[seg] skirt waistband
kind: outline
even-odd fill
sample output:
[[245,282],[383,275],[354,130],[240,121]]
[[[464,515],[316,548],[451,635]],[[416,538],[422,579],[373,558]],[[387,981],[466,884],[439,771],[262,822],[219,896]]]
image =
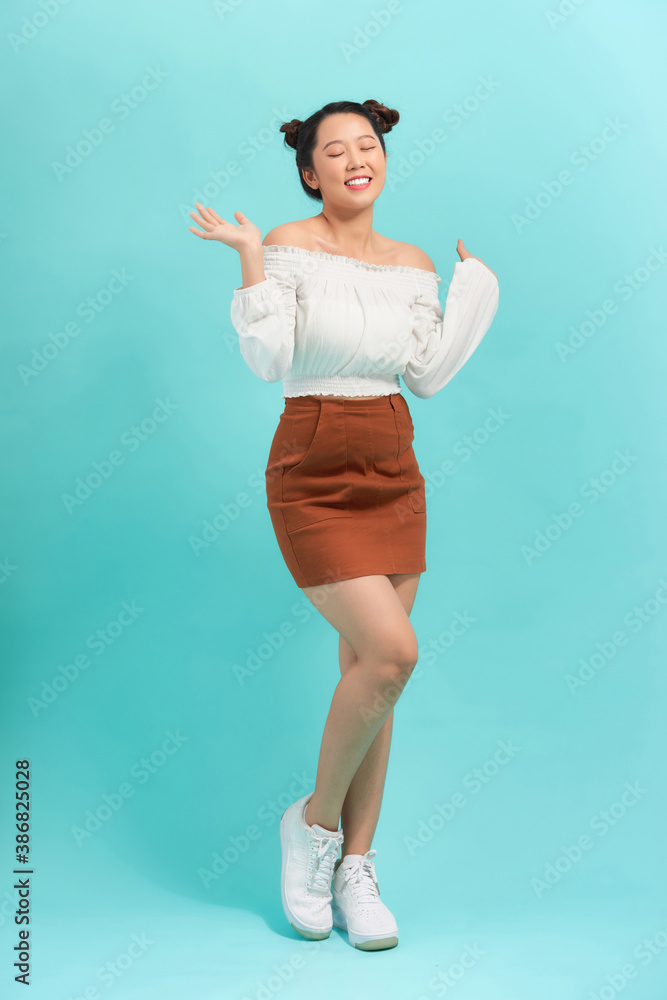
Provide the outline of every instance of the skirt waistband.
[[402,393],[398,392],[375,397],[370,396],[366,399],[356,399],[352,398],[340,399],[317,395],[308,395],[285,398],[284,411],[326,409],[332,411],[342,410],[347,411],[362,411],[395,408],[397,397],[405,402]]

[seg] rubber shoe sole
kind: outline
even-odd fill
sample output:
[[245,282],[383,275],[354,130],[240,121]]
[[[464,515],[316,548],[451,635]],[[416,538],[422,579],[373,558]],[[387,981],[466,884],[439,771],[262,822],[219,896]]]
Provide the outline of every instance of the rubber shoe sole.
[[356,934],[348,929],[344,915],[335,904],[332,904],[332,911],[333,925],[340,929],[347,931],[350,944],[359,950],[370,951],[380,950],[392,948],[398,946],[398,938],[396,935],[384,936],[376,936],[360,934]]

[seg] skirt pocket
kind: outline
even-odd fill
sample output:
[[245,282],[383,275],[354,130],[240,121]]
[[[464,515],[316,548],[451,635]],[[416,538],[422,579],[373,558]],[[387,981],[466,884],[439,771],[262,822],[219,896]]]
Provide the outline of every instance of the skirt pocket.
[[296,412],[292,415],[287,438],[284,445],[285,456],[282,462],[283,480],[303,468],[314,453],[319,431],[323,424],[322,407],[316,408]]
[[283,502],[282,482],[286,473],[296,470],[305,462],[312,453],[322,412],[314,407],[291,413],[282,411],[270,448],[265,473],[267,497],[271,503]]
[[398,459],[401,477],[409,484],[408,494],[408,500],[415,513],[426,513],[425,481],[420,471],[413,448],[414,436],[414,427],[407,403],[401,394],[397,410],[395,410],[399,440],[399,450]]
[[291,423],[285,426],[283,458],[273,457],[276,478],[270,498],[270,506],[281,511],[287,532],[334,517],[349,517],[350,484],[347,472],[347,457],[344,415],[342,409],[331,410],[324,402],[317,407],[298,408],[291,415]]

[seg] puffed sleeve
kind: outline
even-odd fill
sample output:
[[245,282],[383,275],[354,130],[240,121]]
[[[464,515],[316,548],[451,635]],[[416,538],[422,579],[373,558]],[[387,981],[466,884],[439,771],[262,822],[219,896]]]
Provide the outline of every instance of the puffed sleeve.
[[296,313],[296,275],[293,257],[275,250],[265,248],[263,252],[265,280],[250,286],[236,288],[233,293],[230,311],[231,321],[239,336],[241,354],[248,366],[258,377],[267,382],[278,382],[289,372],[293,360]]
[[436,274],[427,272],[419,278],[420,291],[413,305],[413,332],[411,354],[402,377],[405,384],[414,395],[423,398],[433,397],[454,376],[471,356],[490,327],[498,307],[499,295],[498,280],[488,267],[475,257],[456,262],[443,313],[438,296],[438,286],[441,280]]

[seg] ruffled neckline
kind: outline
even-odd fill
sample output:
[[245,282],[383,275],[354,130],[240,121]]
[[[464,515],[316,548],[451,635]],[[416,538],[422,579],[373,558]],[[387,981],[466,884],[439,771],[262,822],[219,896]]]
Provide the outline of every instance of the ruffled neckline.
[[297,254],[301,253],[317,259],[345,262],[353,265],[362,270],[375,271],[387,271],[410,274],[414,272],[422,275],[426,275],[436,280],[440,284],[442,280],[437,273],[429,270],[406,265],[393,265],[375,264],[345,256],[332,254],[322,251],[313,251],[290,245],[262,245],[264,250],[272,250],[285,251]]

